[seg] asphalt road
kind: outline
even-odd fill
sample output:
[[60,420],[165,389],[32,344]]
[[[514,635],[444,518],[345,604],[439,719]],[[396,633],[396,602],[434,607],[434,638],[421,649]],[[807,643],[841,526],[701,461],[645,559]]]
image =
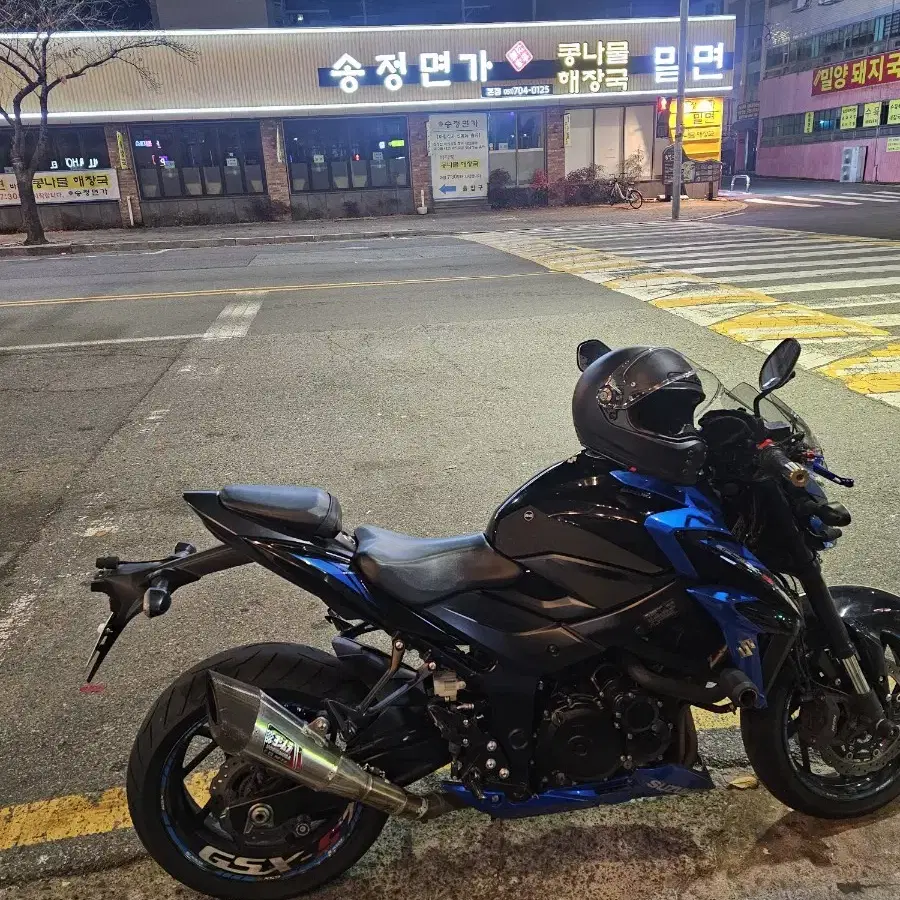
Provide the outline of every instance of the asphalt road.
[[[569,418],[576,342],[593,335],[611,344],[673,344],[728,381],[753,380],[762,356],[748,347],[628,296],[477,243],[447,237],[295,247],[248,248],[0,262],[0,497],[6,509],[0,525],[0,790],[0,809],[121,786],[130,743],[146,708],[177,674],[208,655],[233,645],[275,638],[327,646],[331,635],[321,603],[262,571],[247,567],[207,579],[179,593],[172,613],[154,622],[139,619],[126,632],[101,672],[102,692],[82,693],[84,663],[106,609],[86,588],[96,555],[113,551],[130,558],[156,557],[181,540],[212,543],[180,498],[181,491],[240,481],[323,485],[340,497],[347,524],[371,523],[426,536],[479,530],[502,499],[539,469],[578,448]],[[588,898],[725,897],[791,897],[895,896],[900,830],[890,811],[871,821],[833,827],[788,814],[762,791],[723,791],[704,797],[501,826],[468,814],[422,831],[393,823],[373,855],[328,896],[378,896],[409,889],[451,898],[582,894]],[[830,578],[900,588],[895,531],[900,495],[894,460],[899,410],[875,403],[815,374],[803,372],[785,392],[823,438],[833,467],[857,475],[860,486],[846,499],[856,523],[827,561]],[[131,832],[118,828],[103,834],[9,849],[0,855],[0,881],[114,865],[140,854]],[[89,877],[0,889],[0,897],[175,897],[175,887],[146,862]],[[743,764],[734,729],[704,733],[702,745],[721,783]]]
[[825,233],[855,235],[875,238],[898,239],[900,235],[900,187],[895,184],[846,183],[800,179],[781,179],[761,178],[751,175],[750,192],[743,191],[743,180],[739,178],[736,184],[737,190],[723,190],[720,196],[746,203],[747,209],[728,217],[733,224],[778,227]]

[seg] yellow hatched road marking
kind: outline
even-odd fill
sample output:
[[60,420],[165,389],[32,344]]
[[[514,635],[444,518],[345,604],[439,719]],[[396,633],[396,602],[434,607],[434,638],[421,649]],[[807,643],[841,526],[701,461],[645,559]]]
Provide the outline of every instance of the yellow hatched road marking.
[[[662,270],[655,264],[630,256],[573,246],[561,235],[547,238],[487,233],[465,237],[546,266],[551,271],[571,274],[672,313],[767,354],[778,340],[796,336],[808,342],[807,351],[801,358],[800,365],[842,382],[850,389],[900,408],[900,344],[891,332],[856,319],[839,316],[798,304],[788,303],[762,292],[705,278],[697,274],[675,270]],[[900,242],[871,241],[850,236],[821,236],[822,241],[842,241],[900,248]]]
[[[104,834],[131,827],[125,789],[121,787],[114,787],[96,795],[77,794],[0,808],[0,852],[16,848],[32,846],[73,838]],[[694,709],[693,713],[698,730],[702,731],[735,727],[738,723],[737,717],[729,714],[716,714],[703,710]],[[208,787],[214,773],[202,772],[188,779],[187,786],[194,800],[202,806],[209,797]]]

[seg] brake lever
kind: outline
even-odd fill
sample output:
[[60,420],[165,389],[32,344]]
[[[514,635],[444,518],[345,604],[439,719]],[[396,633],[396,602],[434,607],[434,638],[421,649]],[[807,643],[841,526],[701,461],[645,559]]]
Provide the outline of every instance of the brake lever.
[[820,458],[814,458],[805,464],[816,474],[826,479],[843,487],[852,488],[855,486],[855,479],[840,476],[832,472],[823,465]]

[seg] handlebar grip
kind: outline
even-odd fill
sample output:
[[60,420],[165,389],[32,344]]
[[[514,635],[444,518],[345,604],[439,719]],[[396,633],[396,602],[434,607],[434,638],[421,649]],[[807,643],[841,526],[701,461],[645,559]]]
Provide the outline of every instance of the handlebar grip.
[[760,449],[759,456],[760,467],[766,472],[783,478],[796,487],[804,488],[809,482],[809,473],[806,468],[792,461],[777,447],[773,445],[769,445]]

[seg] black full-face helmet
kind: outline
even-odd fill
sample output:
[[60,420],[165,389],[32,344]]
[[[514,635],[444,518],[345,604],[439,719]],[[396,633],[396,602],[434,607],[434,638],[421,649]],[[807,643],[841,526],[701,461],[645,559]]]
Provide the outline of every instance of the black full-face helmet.
[[705,398],[701,382],[692,365],[678,352],[669,348],[630,347],[611,351],[599,357],[584,370],[576,386],[573,399],[573,420],[579,440],[585,448],[645,474],[683,485],[695,484],[705,459],[706,447],[694,425],[694,410]]

